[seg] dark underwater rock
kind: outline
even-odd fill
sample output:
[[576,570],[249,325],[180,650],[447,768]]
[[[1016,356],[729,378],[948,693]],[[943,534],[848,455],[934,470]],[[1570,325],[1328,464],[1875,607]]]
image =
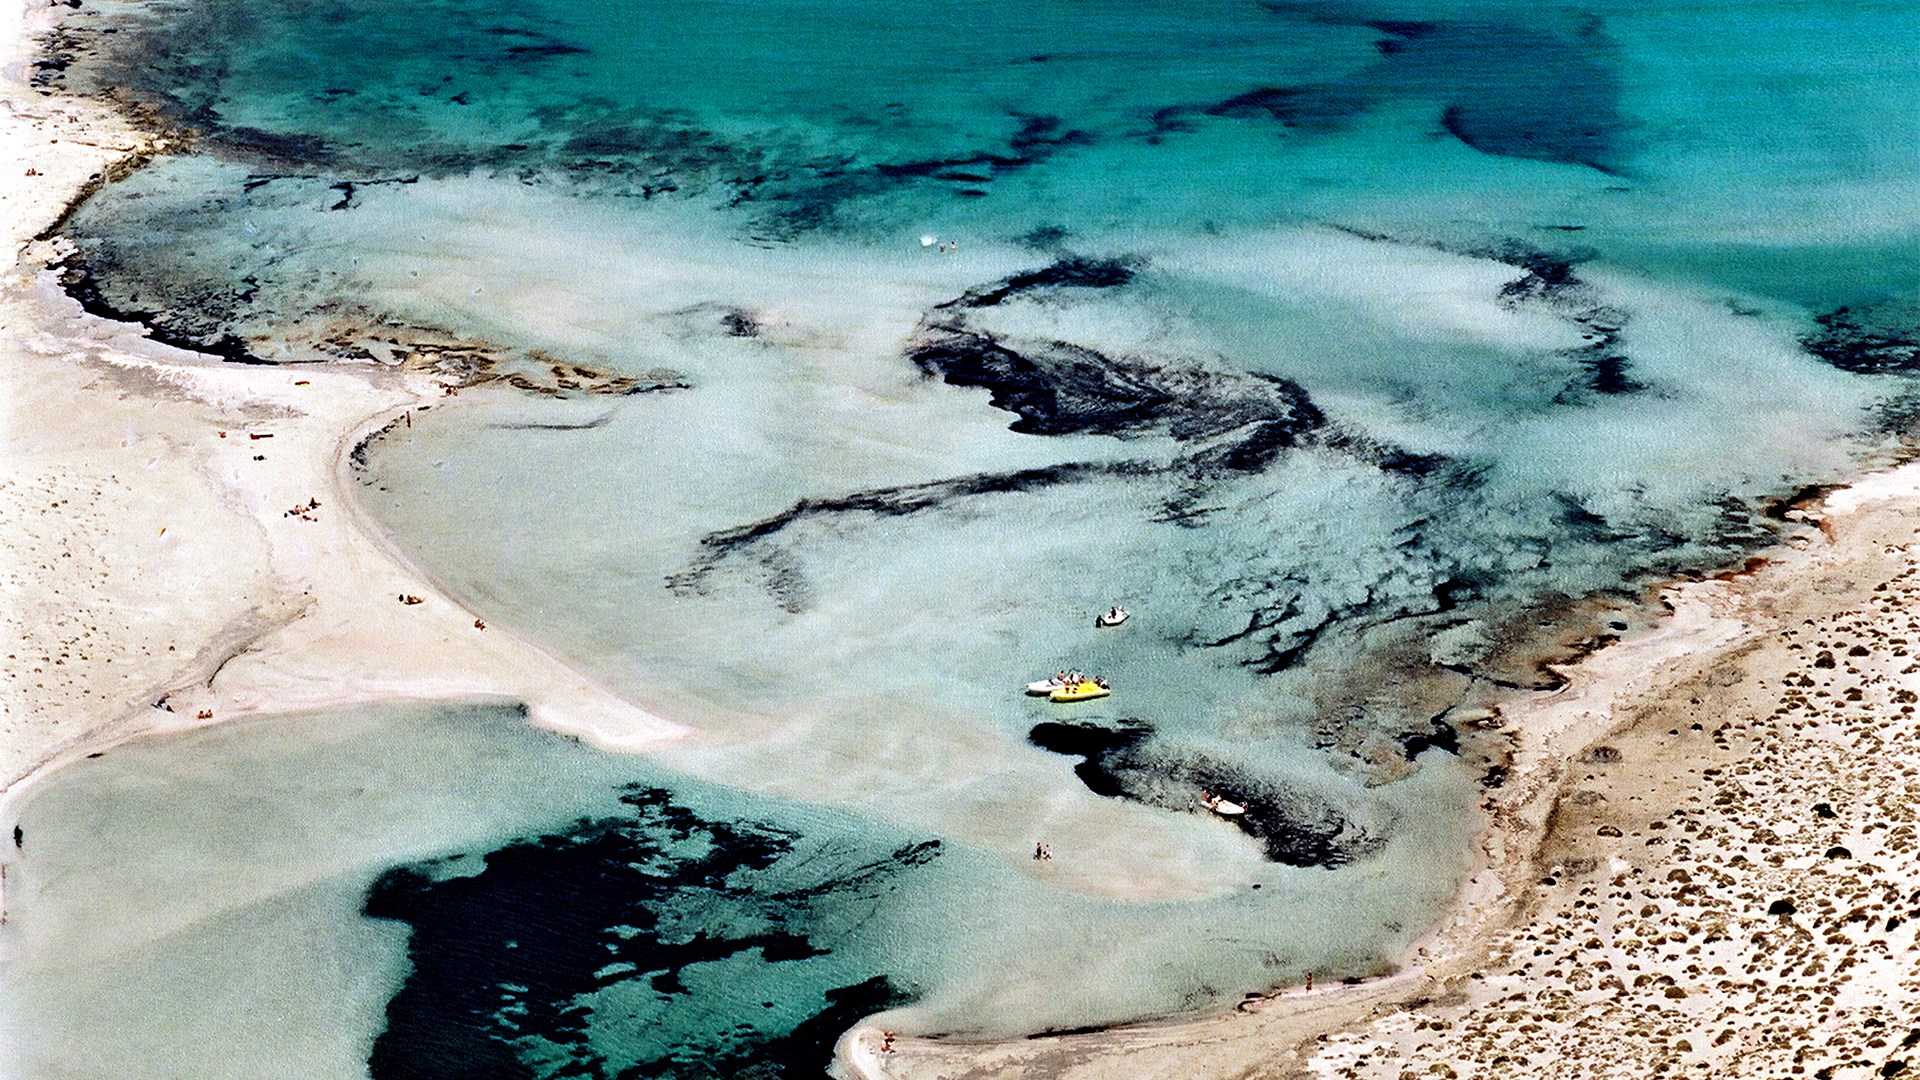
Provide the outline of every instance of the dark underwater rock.
[[1202,442],[1234,433],[1231,443],[1194,456],[1193,465],[1246,473],[1263,469],[1279,452],[1325,424],[1325,417],[1298,383],[1262,373],[1221,370],[1195,363],[1173,365],[1110,355],[1071,342],[1034,340],[1007,341],[968,323],[966,312],[1001,305],[1011,298],[1047,289],[1118,289],[1133,281],[1138,265],[1124,260],[1067,257],[977,288],[936,307],[909,343],[908,357],[919,369],[952,385],[987,389],[993,406],[1017,415],[1012,430],[1038,435],[1101,434],[1124,437],[1163,432],[1183,442]]
[[831,520],[851,513],[893,518],[936,510],[961,500],[999,494],[1035,492],[1097,476],[1139,475],[1149,467],[1133,462],[1096,463],[1066,463],[1009,472],[972,474],[945,480],[864,491],[842,496],[801,499],[782,512],[761,520],[707,534],[700,539],[701,553],[687,568],[667,577],[667,587],[676,594],[693,595],[702,592],[710,575],[729,559],[752,554],[762,571],[763,585],[788,612],[804,610],[808,585],[791,555],[770,545],[780,535],[811,522]]
[[1912,373],[1920,370],[1920,324],[1909,326],[1875,325],[1874,313],[1858,313],[1846,306],[1816,317],[1820,330],[1803,338],[1801,343],[1814,356],[1836,368],[1858,374]]
[[177,348],[214,355],[233,363],[260,365],[271,363],[253,353],[247,343],[228,329],[231,314],[246,304],[253,286],[250,280],[241,282],[241,291],[216,288],[184,305],[163,310],[140,308],[109,298],[102,277],[97,276],[91,261],[78,251],[56,266],[62,287],[87,313],[114,321],[135,323],[145,328],[153,340]]
[[1082,758],[1074,771],[1091,792],[1104,797],[1124,797],[1127,786],[1107,767],[1106,760],[1150,736],[1153,730],[1147,725],[1129,721],[1113,728],[1090,723],[1043,722],[1034,726],[1028,733],[1028,742],[1054,753]]
[[1195,801],[1206,791],[1245,807],[1241,815],[1222,815],[1222,819],[1261,841],[1268,859],[1290,866],[1335,868],[1371,854],[1384,841],[1366,832],[1331,803],[1315,795],[1254,776],[1236,764],[1204,755],[1187,754],[1153,742],[1153,727],[1138,721],[1127,721],[1115,726],[1045,722],[1029,731],[1029,742],[1053,752],[1083,758],[1074,771],[1091,792],[1105,797],[1124,798],[1169,810],[1202,812]]
[[1442,720],[1431,720],[1430,731],[1403,734],[1398,740],[1408,760],[1412,760],[1428,749],[1438,749],[1457,757],[1460,752],[1459,731]]
[[[1139,265],[1136,261],[1123,259],[1101,259],[1068,255],[1040,268],[1015,274],[992,284],[971,290],[954,300],[941,304],[941,308],[980,308],[998,305],[1010,297],[1045,288],[1064,288],[1108,289],[1124,286],[1132,281]],[[1064,233],[1053,237],[1055,243]]]
[[[669,1011],[692,994],[681,975],[689,966],[746,956],[768,964],[820,963],[830,954],[804,931],[806,908],[824,896],[883,892],[894,874],[938,857],[939,842],[910,845],[869,863],[846,868],[808,892],[768,893],[760,875],[795,851],[796,835],[760,824],[703,820],[659,789],[635,789],[623,797],[633,816],[581,821],[570,829],[514,843],[487,854],[477,875],[447,874],[434,862],[391,870],[374,883],[365,902],[366,915],[408,923],[410,975],[387,1006],[387,1025],[374,1042],[368,1068],[375,1080],[485,1077],[518,1080],[535,1075],[615,1076],[594,1038],[596,1023],[621,1023],[620,1018],[597,1018],[585,998],[617,983],[638,982]],[[682,1080],[735,1076],[817,1078],[826,1070],[835,1038],[859,1017],[907,1000],[885,977],[875,976],[824,991],[822,1008],[790,1030],[755,1016],[732,1015],[727,1029],[681,1024],[699,1040],[617,1071],[617,1075]],[[523,1051],[543,1062],[539,1071],[524,1063]],[[707,912],[753,912],[723,919]]]

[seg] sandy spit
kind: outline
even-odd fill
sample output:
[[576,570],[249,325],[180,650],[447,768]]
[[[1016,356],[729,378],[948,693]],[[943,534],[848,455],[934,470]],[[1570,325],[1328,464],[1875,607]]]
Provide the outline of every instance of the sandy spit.
[[252,716],[390,699],[521,702],[536,722],[614,749],[630,750],[682,737],[687,729],[644,710],[522,639],[479,621],[397,554],[381,530],[357,510],[347,454],[366,435],[442,398],[449,388],[424,375],[373,366],[242,367],[158,344],[136,327],[87,315],[57,285],[60,242],[37,239],[82,192],[166,146],[99,103],[46,94],[30,85],[33,41],[62,9],[6,0],[0,15],[0,202],[7,242],[0,285],[0,460],[0,628],[8,647],[0,699],[0,811],[60,764],[128,738]]

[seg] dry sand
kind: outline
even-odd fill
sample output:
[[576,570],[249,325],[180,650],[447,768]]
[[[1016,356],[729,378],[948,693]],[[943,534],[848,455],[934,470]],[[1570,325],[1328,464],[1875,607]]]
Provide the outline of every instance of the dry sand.
[[0,704],[0,792],[15,800],[31,777],[74,756],[135,735],[246,716],[392,698],[525,701],[537,722],[625,750],[679,737],[684,729],[644,711],[519,638],[477,621],[405,561],[357,510],[347,453],[367,433],[442,398],[446,388],[424,375],[373,366],[246,368],[156,344],[135,327],[91,317],[62,292],[48,266],[60,256],[59,243],[34,240],[92,180],[152,149],[150,138],[93,103],[44,96],[27,84],[26,34],[47,24],[53,9],[11,6],[0,101],[0,200],[9,242],[0,300],[0,519],[7,522],[0,614],[9,649]]
[[[1825,521],[1752,575],[1670,589],[1674,616],[1652,633],[1587,658],[1561,693],[1509,705],[1503,717],[1516,768],[1488,797],[1480,866],[1450,914],[1397,975],[1357,985],[1285,990],[1213,1019],[976,1047],[902,1036],[886,1054],[875,1026],[843,1039],[840,1069],[872,1078],[1656,1075],[1891,1076],[1920,1063],[1920,842],[1915,833],[1920,646],[1919,469],[1909,466],[1832,497]],[[45,97],[27,85],[30,37],[60,10],[7,0],[1,13],[0,202],[10,241],[0,293],[0,516],[7,523],[0,609],[9,651],[0,703],[0,799],[11,801],[59,762],[133,735],[263,713],[393,697],[526,700],[538,721],[630,749],[683,733],[447,599],[356,513],[344,459],[357,438],[444,392],[428,378],[375,368],[238,368],[152,343],[135,329],[85,316],[50,278],[57,247],[34,239],[93,178],[151,147],[148,138],[94,104]]]

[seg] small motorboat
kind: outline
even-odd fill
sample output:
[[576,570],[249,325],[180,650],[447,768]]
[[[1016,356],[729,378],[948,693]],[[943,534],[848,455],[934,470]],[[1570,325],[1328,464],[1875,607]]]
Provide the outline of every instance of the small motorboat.
[[1096,625],[1105,628],[1118,626],[1130,618],[1130,612],[1123,608],[1116,605],[1104,613],[1096,617]]
[[1077,669],[1062,669],[1050,678],[1029,683],[1025,688],[1026,694],[1036,696],[1047,696],[1056,690],[1078,684],[1088,678],[1083,672]]
[[1222,816],[1235,816],[1245,814],[1246,808],[1242,805],[1231,801],[1211,792],[1205,792],[1198,801],[1202,807]]
[[1047,694],[1050,701],[1062,703],[1092,700],[1109,696],[1112,692],[1110,687],[1100,680],[1088,678],[1083,678],[1077,682],[1055,688]]

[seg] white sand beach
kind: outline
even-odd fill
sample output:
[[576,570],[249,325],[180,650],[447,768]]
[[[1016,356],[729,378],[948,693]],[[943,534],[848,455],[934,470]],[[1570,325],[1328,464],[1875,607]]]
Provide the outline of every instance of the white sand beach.
[[[1394,976],[1356,984],[1281,989],[1219,1018],[986,1045],[901,1036],[881,1053],[882,1019],[843,1038],[838,1066],[850,1076],[898,1078],[1647,1075],[1887,1077],[1920,1063],[1920,965],[1915,965],[1920,863],[1913,802],[1920,789],[1914,703],[1920,699],[1920,465],[1873,476],[1807,512],[1819,519],[1746,574],[1665,589],[1672,616],[1650,633],[1597,652],[1569,670],[1565,690],[1513,702],[1489,723],[1512,740],[1513,770],[1488,795],[1478,868],[1449,914]],[[99,104],[48,97],[29,85],[31,40],[62,9],[7,0],[0,99],[0,199],[10,240],[0,304],[0,518],[7,522],[0,617],[10,644],[0,711],[0,806],[65,762],[141,734],[350,702],[409,699],[524,701],[536,722],[624,751],[660,744],[684,733],[525,641],[480,623],[398,553],[357,510],[347,455],[362,437],[442,399],[446,388],[428,377],[374,366],[241,367],[156,344],[135,328],[85,314],[54,280],[58,244],[36,239],[95,178],[152,151],[152,139]]]
[[150,139],[96,104],[44,97],[26,84],[29,38],[53,10],[14,8],[6,66],[4,202],[11,260],[0,294],[5,516],[9,522],[6,602],[0,614],[11,642],[0,751],[7,798],[15,798],[32,776],[61,762],[132,736],[257,714],[385,698],[510,700],[527,703],[537,722],[619,750],[677,737],[683,730],[617,697],[528,643],[478,622],[396,554],[355,509],[347,454],[366,435],[442,398],[446,388],[423,376],[376,367],[242,368],[154,343],[137,328],[89,316],[62,292],[49,264],[60,257],[57,244],[34,240],[94,178],[151,151]]

